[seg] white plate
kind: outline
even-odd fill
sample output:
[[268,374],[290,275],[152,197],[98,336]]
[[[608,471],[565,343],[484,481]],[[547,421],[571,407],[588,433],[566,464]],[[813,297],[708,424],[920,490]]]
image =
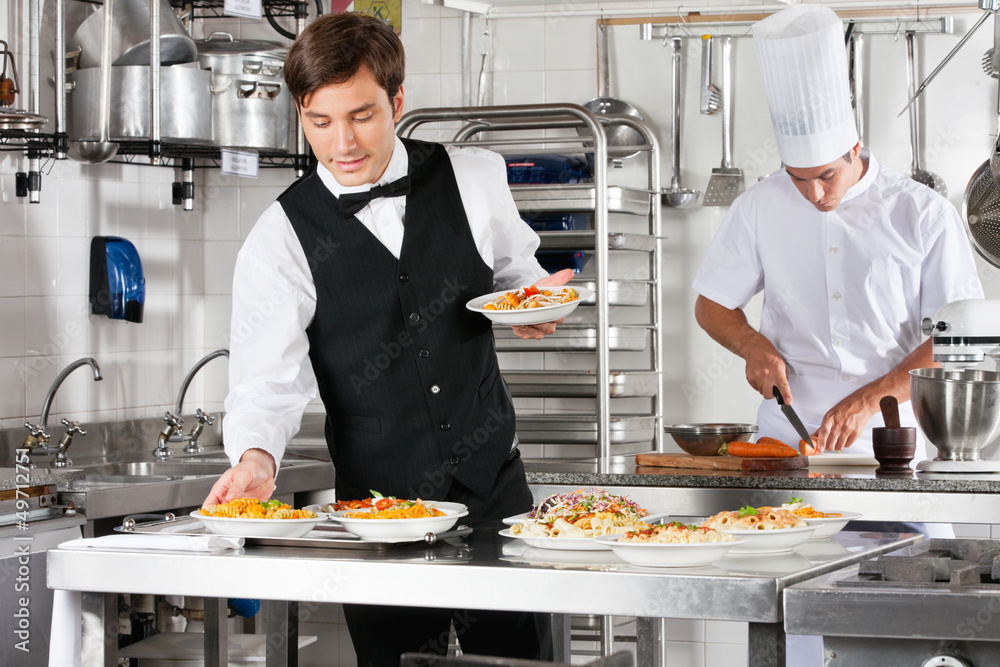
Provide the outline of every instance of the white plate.
[[816,530],[810,538],[812,540],[828,539],[843,529],[849,521],[859,520],[862,516],[862,513],[852,512],[839,512],[831,511],[825,513],[838,513],[844,515],[840,517],[816,518],[802,518],[810,525],[816,526]]
[[320,516],[304,519],[259,519],[216,517],[201,515],[198,510],[191,512],[190,516],[200,521],[208,531],[221,535],[245,537],[302,537],[310,531],[326,517]]
[[694,567],[708,565],[722,558],[731,550],[748,542],[747,538],[739,537],[732,541],[683,544],[618,542],[619,535],[605,535],[594,539],[603,544],[607,544],[616,555],[630,564],[651,567]]
[[333,513],[330,517],[340,523],[345,530],[363,539],[384,542],[401,542],[421,539],[428,533],[440,533],[448,530],[454,526],[459,519],[469,514],[466,506],[458,503],[426,502],[427,506],[437,508],[444,512],[445,516],[407,519],[365,519],[349,518],[344,515],[365,510],[344,510]]
[[731,554],[742,554],[780,553],[791,551],[799,545],[807,541],[816,530],[818,526],[808,525],[803,527],[768,530],[723,530],[738,538],[746,537],[747,541],[732,549]]
[[571,538],[516,535],[511,533],[509,529],[499,531],[500,536],[521,540],[529,546],[541,549],[578,551],[598,551],[611,549],[607,545],[597,542],[595,538]]
[[[504,524],[510,526],[518,524],[522,522],[527,518],[528,514],[527,512],[507,517],[501,520]],[[671,517],[669,512],[662,512],[660,513],[650,514],[643,518],[643,521],[650,524],[657,522],[665,518]],[[312,505],[307,508],[313,507]]]
[[840,453],[825,452],[808,456],[809,467],[856,466],[878,466],[879,464],[872,454],[853,454],[848,451],[844,451]]
[[[561,319],[573,311],[580,303],[593,295],[593,291],[587,288],[576,286],[571,287],[578,293],[578,299],[568,303],[518,310],[497,311],[485,310],[482,306],[486,303],[504,295],[511,290],[504,290],[475,298],[466,303],[466,307],[471,311],[482,314],[497,324],[524,326],[545,323]],[[552,286],[543,288],[553,291],[561,291],[566,286]]]

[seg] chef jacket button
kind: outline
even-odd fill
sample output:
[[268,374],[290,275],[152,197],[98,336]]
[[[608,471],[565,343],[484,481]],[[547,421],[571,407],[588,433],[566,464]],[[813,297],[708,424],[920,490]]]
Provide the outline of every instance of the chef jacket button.
[[836,254],[838,251],[838,247],[836,246],[830,246],[828,250],[829,254]]
[[852,380],[852,376],[846,374],[842,374],[840,378],[841,380],[846,382]]
[[440,429],[443,431],[447,431],[451,429],[451,424],[448,422],[442,422],[440,425]]
[[833,292],[832,296],[834,300],[838,300],[842,298],[842,294],[838,291],[834,292]]
[[417,313],[411,313],[409,316],[410,321],[414,323],[419,322],[421,318],[419,314]]
[[435,384],[430,387],[430,392],[433,394],[439,394],[441,390],[439,386]]
[[418,355],[422,358],[428,358],[430,355],[430,351],[426,349],[420,349]]
[[457,466],[460,462],[460,460],[458,456],[451,456],[448,461],[448,463],[452,466]]
[[841,347],[845,344],[844,343],[843,339],[835,339],[833,343],[835,347]]
[[399,280],[404,283],[409,281],[410,277],[407,273],[401,273],[399,276]]

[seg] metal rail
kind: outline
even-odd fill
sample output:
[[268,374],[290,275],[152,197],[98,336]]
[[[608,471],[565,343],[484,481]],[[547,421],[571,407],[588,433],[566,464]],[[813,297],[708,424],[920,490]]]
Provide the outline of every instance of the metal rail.
[[[397,135],[412,136],[413,132],[426,123],[466,122],[449,143],[456,145],[520,145],[566,143],[566,138],[486,141],[472,141],[471,137],[486,132],[500,132],[563,128],[587,128],[590,136],[580,136],[574,142],[594,153],[593,179],[595,192],[606,193],[608,186],[607,170],[608,156],[605,126],[628,125],[640,133],[646,143],[636,148],[648,153],[648,189],[654,199],[650,204],[650,232],[657,240],[657,250],[650,255],[650,274],[653,286],[652,324],[659,332],[661,319],[660,251],[661,219],[658,198],[660,179],[659,144],[651,130],[635,118],[621,115],[598,116],[577,104],[544,104],[489,107],[467,107],[420,109],[407,114],[398,122]],[[610,425],[610,373],[608,283],[608,203],[606,197],[596,197],[594,211],[594,249],[596,265],[596,389],[598,464],[602,472],[609,472],[612,455]],[[663,392],[661,379],[654,406],[656,425],[655,448],[662,452]],[[657,335],[652,340],[651,361],[655,371],[662,374],[664,353]]]

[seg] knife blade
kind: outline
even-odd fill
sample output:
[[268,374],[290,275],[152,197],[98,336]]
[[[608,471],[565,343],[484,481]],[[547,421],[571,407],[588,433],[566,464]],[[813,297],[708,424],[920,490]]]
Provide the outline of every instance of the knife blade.
[[793,427],[801,439],[805,440],[811,447],[814,447],[811,437],[804,425],[791,406],[786,404],[777,386],[773,386],[772,390],[775,398],[779,405],[781,410]]

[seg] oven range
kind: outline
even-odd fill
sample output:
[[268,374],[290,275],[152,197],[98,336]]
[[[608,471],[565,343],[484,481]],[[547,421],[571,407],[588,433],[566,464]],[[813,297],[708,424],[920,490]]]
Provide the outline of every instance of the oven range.
[[881,667],[982,667],[1000,665],[1000,540],[932,539],[785,589],[784,605],[785,630],[788,635],[823,635],[826,667],[875,664]]

